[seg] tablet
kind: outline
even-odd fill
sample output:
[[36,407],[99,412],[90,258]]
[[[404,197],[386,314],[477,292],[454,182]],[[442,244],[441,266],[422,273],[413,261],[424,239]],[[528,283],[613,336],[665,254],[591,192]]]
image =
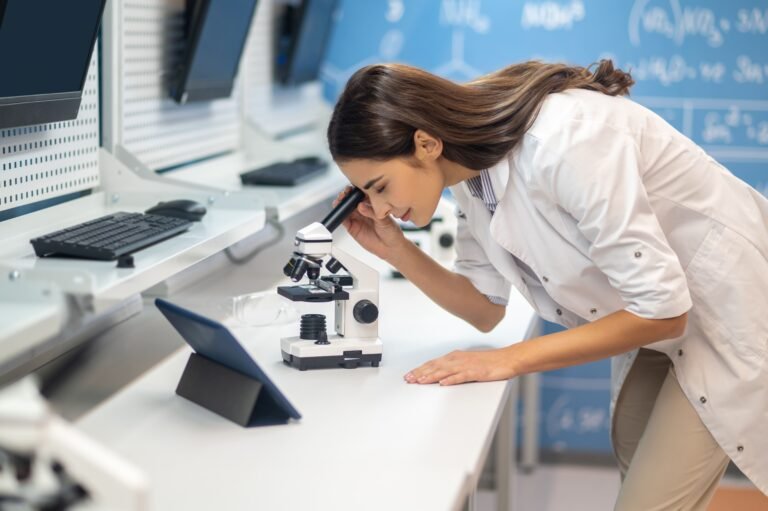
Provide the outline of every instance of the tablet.
[[252,378],[261,383],[263,388],[272,399],[289,417],[297,420],[301,418],[300,414],[246,351],[231,332],[222,324],[162,299],[156,299],[155,303],[157,307],[195,352],[204,357]]

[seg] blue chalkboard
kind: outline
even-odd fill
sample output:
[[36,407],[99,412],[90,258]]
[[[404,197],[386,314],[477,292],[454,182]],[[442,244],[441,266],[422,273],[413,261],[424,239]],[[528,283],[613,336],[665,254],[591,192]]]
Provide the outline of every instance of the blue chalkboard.
[[[540,449],[558,453],[589,453],[609,456],[612,452],[610,441],[611,420],[610,415],[610,360],[606,359],[582,365],[541,373],[539,429]],[[547,334],[562,331],[560,326],[545,322],[543,332]]]
[[607,56],[619,67],[631,71],[637,83],[631,97],[657,112],[734,172],[764,193],[768,192],[768,0],[548,0],[544,1],[482,0],[341,0],[334,31],[322,73],[327,98],[333,102],[354,70],[369,63],[391,61],[406,62],[460,82],[519,61],[533,58],[587,65]]
[[[409,63],[454,80],[465,81],[521,60],[536,59],[567,62],[586,66],[602,58],[612,58],[617,66],[631,72],[637,83],[631,97],[657,112],[736,174],[768,195],[768,0],[421,0],[342,0],[322,72],[326,97],[334,102],[352,72],[370,63],[393,61]],[[605,361],[542,374],[542,409],[540,425],[542,448],[563,452],[582,451],[609,453],[609,362]],[[553,325],[547,325],[548,333],[558,329]]]

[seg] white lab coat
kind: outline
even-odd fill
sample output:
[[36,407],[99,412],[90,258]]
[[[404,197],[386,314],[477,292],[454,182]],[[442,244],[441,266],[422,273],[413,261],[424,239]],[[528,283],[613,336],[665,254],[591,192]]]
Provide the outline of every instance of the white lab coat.
[[[681,387],[720,446],[761,491],[768,494],[768,222],[768,200],[738,179],[654,113],[628,99],[582,90],[572,90],[548,96],[522,143],[490,171],[499,204],[492,218],[482,201],[471,196],[465,182],[451,187],[459,207],[456,271],[468,277],[481,293],[507,298],[513,285],[545,319],[570,328],[623,309],[645,318],[670,318],[689,312],[685,335],[649,345],[672,358]],[[613,358],[611,411],[637,351]],[[527,286],[510,252],[534,270],[542,284]]]

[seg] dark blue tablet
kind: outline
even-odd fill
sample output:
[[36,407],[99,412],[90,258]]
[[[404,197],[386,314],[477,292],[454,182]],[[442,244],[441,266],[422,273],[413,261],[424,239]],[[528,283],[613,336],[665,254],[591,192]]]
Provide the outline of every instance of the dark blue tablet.
[[254,379],[261,383],[272,401],[290,417],[297,420],[301,418],[300,414],[274,384],[232,334],[224,325],[177,305],[161,299],[156,299],[155,304],[162,313],[190,346],[200,355]]

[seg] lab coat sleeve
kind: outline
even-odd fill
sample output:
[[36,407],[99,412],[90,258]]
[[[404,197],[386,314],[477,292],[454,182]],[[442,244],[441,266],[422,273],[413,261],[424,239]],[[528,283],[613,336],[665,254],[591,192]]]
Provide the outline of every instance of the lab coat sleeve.
[[507,280],[494,268],[488,259],[484,250],[471,233],[466,216],[457,208],[456,212],[457,218],[457,236],[455,245],[456,255],[453,271],[466,277],[478,291],[487,296],[492,303],[503,305],[508,304],[511,286]]
[[588,256],[605,275],[627,305],[624,309],[643,318],[659,319],[677,317],[690,309],[692,304],[684,271],[675,253],[671,248],[652,208],[640,172],[641,154],[634,138],[611,127],[575,123],[562,126],[564,134],[541,140],[534,138],[534,159],[531,174],[531,185],[537,188],[558,207],[574,219],[579,231],[589,242]]

